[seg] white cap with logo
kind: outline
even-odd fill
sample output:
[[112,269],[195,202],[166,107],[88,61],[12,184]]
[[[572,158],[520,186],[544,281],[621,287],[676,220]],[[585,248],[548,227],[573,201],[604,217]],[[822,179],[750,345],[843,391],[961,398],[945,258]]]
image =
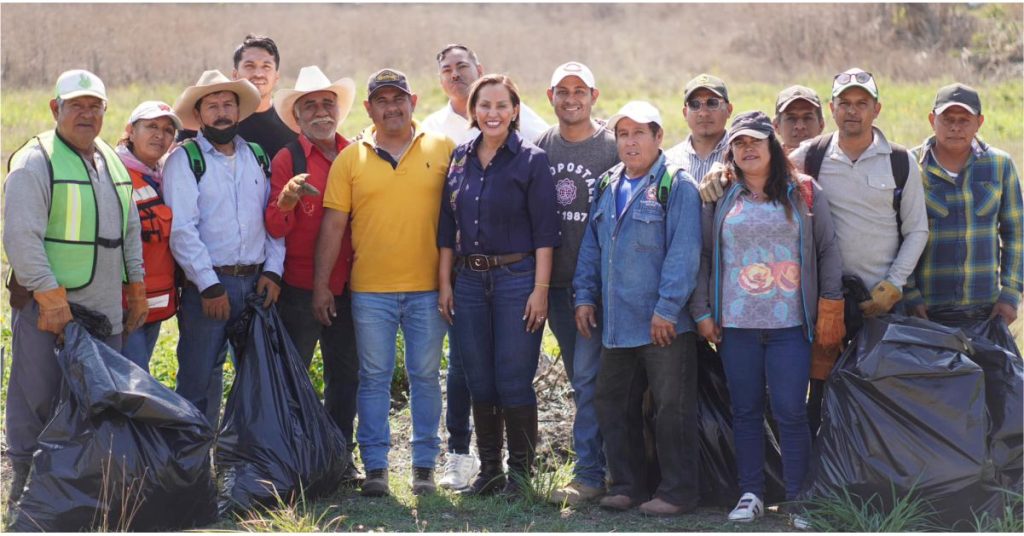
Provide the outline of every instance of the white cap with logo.
[[555,87],[565,78],[571,76],[578,76],[590,89],[596,89],[596,83],[594,75],[588,67],[580,62],[570,61],[559,66],[552,75],[550,87]]
[[180,120],[169,105],[161,101],[144,101],[135,108],[129,117],[128,124],[133,124],[137,121],[142,120],[155,119],[161,117],[168,117],[173,123],[176,129],[181,130],[183,125]]
[[66,71],[59,76],[55,88],[55,97],[62,100],[67,100],[82,96],[91,96],[99,98],[105,101],[107,100],[104,84],[98,76],[86,70],[78,69]]

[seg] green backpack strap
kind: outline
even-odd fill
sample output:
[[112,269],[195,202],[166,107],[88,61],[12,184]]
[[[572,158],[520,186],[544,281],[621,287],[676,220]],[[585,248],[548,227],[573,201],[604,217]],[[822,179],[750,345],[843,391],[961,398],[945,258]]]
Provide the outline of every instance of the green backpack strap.
[[189,160],[189,165],[198,184],[206,169],[205,160],[199,147],[194,138],[185,139],[181,144],[182,148],[185,150]]
[[247,142],[268,179],[271,177],[271,162],[268,156],[262,147],[257,142]]
[[620,173],[624,166],[625,165],[620,162],[609,169],[602,174],[598,181],[597,190],[595,197],[596,201],[597,196],[604,192],[610,184],[615,176]]
[[673,180],[675,175],[681,168],[678,166],[667,165],[658,185],[657,196],[658,201],[663,207],[667,207],[668,200]]

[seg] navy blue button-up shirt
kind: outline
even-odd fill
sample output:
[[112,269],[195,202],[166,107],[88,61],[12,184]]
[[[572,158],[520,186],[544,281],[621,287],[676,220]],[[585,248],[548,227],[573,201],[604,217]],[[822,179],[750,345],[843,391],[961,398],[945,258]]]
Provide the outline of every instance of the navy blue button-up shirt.
[[452,248],[458,256],[474,254],[496,255],[531,252],[544,247],[560,246],[560,229],[553,178],[545,152],[512,131],[485,170],[476,152],[482,135],[456,148],[453,153],[442,200],[438,232],[438,247]]

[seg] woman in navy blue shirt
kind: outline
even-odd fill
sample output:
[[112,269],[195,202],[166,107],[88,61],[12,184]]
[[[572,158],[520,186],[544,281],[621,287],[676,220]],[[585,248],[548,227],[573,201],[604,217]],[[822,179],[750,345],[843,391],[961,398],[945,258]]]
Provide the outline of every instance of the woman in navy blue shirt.
[[[546,153],[518,135],[520,101],[516,85],[505,75],[485,75],[473,83],[469,98],[470,125],[482,131],[475,139],[457,147],[453,154],[442,200],[438,234],[440,252],[439,311],[453,326],[455,342],[462,359],[471,395],[481,468],[467,492],[486,495],[500,490],[505,494],[518,495],[531,474],[537,435],[537,405],[532,383],[537,367],[540,345],[548,308],[548,291],[554,247],[560,245],[554,183]],[[502,470],[503,429],[507,432],[510,476],[507,480]]]

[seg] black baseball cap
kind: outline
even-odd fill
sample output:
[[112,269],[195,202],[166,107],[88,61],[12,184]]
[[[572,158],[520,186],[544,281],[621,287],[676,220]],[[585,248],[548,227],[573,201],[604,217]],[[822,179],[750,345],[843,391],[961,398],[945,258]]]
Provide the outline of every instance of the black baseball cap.
[[715,76],[704,73],[694,78],[687,83],[684,89],[684,101],[688,101],[692,93],[698,89],[704,88],[712,92],[722,98],[727,102],[729,101],[728,92],[725,84],[723,80]]
[[737,115],[734,119],[727,133],[727,143],[731,143],[735,138],[745,135],[753,137],[757,139],[766,139],[774,132],[772,123],[769,117],[761,111],[750,111]]
[[937,92],[933,109],[935,114],[940,114],[951,106],[961,106],[973,115],[980,115],[982,111],[981,103],[979,95],[976,90],[963,84],[955,83],[950,85],[942,87]]
[[821,102],[819,96],[813,89],[799,85],[794,85],[782,90],[778,95],[776,103],[776,115],[782,113],[791,104],[797,100],[805,100],[817,108],[821,109]]
[[368,99],[376,90],[387,86],[394,87],[412,96],[412,93],[404,73],[390,68],[384,68],[371,75],[368,80]]

